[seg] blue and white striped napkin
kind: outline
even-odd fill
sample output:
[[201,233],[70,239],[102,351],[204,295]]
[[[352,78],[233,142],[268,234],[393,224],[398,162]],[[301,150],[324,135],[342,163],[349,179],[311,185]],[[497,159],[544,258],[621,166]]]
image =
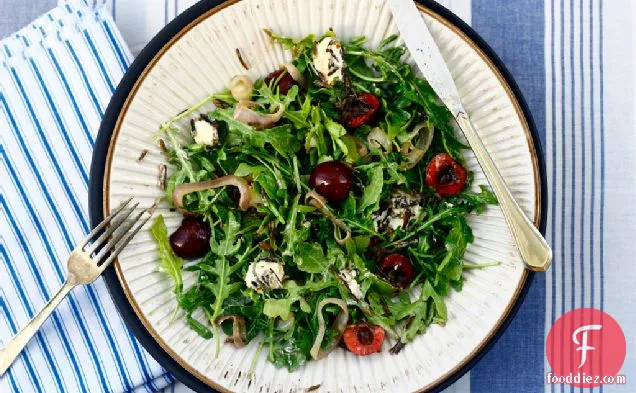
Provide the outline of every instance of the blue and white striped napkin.
[[[4,343],[36,313],[62,284],[66,273],[65,258],[89,229],[87,202],[87,189],[92,149],[101,118],[112,94],[132,58],[108,11],[87,6],[84,2],[76,1],[57,8],[41,17],[30,25],[0,42],[0,342]],[[156,391],[175,381],[143,349],[123,324],[102,280],[91,285],[75,289],[45,324],[0,382],[0,391],[47,392],[116,392],[140,390]]]

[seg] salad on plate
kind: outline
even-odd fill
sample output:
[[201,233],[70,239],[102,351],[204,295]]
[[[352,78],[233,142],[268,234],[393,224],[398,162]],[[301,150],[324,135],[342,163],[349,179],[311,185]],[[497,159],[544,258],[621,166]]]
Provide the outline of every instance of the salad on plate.
[[[162,125],[156,136],[169,164],[161,169],[166,199],[173,209],[183,214],[182,224],[169,234],[163,217],[158,215],[151,229],[158,246],[162,270],[173,278],[177,307],[184,312],[188,325],[204,338],[216,340],[217,356],[221,343],[221,329],[227,342],[239,349],[254,340],[275,366],[295,370],[309,360],[319,360],[340,345],[356,355],[370,355],[384,348],[395,354],[432,324],[444,324],[448,317],[445,298],[453,290],[462,290],[464,270],[491,266],[497,263],[467,264],[463,258],[467,246],[474,238],[466,216],[479,213],[497,200],[486,186],[474,187],[462,153],[468,147],[457,137],[452,117],[424,78],[418,77],[406,60],[406,48],[396,44],[397,36],[387,37],[374,50],[367,47],[363,37],[340,41],[332,30],[320,37],[290,38],[266,30],[272,40],[292,52],[293,61],[257,80],[241,74],[229,81],[227,90],[215,93]],[[194,284],[184,286],[183,270],[196,273]],[[187,133],[176,124],[191,118]],[[213,104],[214,110],[201,110]]]

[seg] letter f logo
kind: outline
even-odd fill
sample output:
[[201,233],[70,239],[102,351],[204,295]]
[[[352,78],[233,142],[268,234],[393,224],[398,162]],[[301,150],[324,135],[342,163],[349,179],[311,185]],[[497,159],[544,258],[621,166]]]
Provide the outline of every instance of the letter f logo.
[[[575,330],[572,335],[572,339],[575,344],[580,345],[576,350],[582,352],[581,362],[578,368],[580,369],[586,362],[586,355],[588,350],[595,350],[595,348],[587,345],[588,339],[588,330],[600,330],[602,327],[602,325],[584,325]],[[582,331],[582,340],[580,343],[576,335]]]

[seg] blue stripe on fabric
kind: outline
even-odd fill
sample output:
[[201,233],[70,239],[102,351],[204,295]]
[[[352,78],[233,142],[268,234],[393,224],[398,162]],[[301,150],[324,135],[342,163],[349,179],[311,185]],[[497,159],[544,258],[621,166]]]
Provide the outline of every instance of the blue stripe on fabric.
[[[570,179],[571,183],[570,190],[570,202],[571,206],[569,207],[570,215],[570,277],[571,281],[570,286],[570,303],[569,310],[576,308],[576,282],[577,278],[575,272],[576,261],[575,254],[575,218],[577,210],[576,191],[576,177],[577,173],[576,162],[576,145],[577,141],[576,118],[576,112],[575,103],[576,99],[575,82],[574,47],[574,37],[575,33],[574,18],[574,0],[570,0],[569,5],[569,61],[570,65],[569,69],[570,81],[570,102],[571,132],[571,146],[570,151],[571,155],[570,162],[571,168]],[[574,321],[572,319],[570,328],[572,332],[575,328],[573,325]],[[570,393],[574,393],[574,386],[569,386]],[[570,360],[570,366],[573,367],[573,357]]]
[[[23,361],[29,375],[29,380],[32,388],[39,392],[43,392],[38,375],[37,376],[35,370],[33,367],[30,352],[27,347],[20,353],[20,357]],[[12,314],[13,314],[9,304],[4,302],[4,292],[0,287],[0,292],[2,292],[2,296],[0,296],[0,307],[9,325],[11,332],[14,336],[17,332],[17,328],[13,319]],[[0,244],[0,253],[8,264],[9,259],[2,244]],[[43,348],[41,341],[42,337],[38,331],[39,337],[36,338],[41,348]],[[51,366],[49,362],[48,366],[50,371]]]
[[[3,196],[0,193],[0,205],[4,210],[11,225],[11,229],[18,241],[22,249],[22,253],[27,261],[43,298],[50,299],[51,295],[48,290],[40,275],[36,273],[38,269],[29,245]],[[83,392],[88,392],[84,379],[81,365],[77,361],[72,345],[68,339],[64,325],[59,318],[58,314],[54,312],[51,316],[61,339],[66,352],[71,362]],[[62,376],[54,369],[54,375],[60,391],[64,391],[61,380]],[[76,318],[79,322],[81,319],[78,314],[74,312]],[[89,337],[88,335],[83,337]]]
[[605,122],[604,87],[604,47],[603,4],[603,0],[600,0],[599,5],[599,60],[600,106],[600,154],[601,158],[600,167],[601,172],[600,176],[601,180],[600,207],[600,279],[600,304],[601,310],[604,310],[604,280],[605,272],[604,265],[605,261],[604,257],[605,215]]
[[[561,230],[560,234],[561,244],[560,250],[562,267],[561,272],[561,314],[566,313],[566,278],[564,265],[566,260],[565,249],[565,225],[566,219],[565,210],[566,195],[565,197],[566,183],[566,146],[565,141],[566,139],[565,124],[566,115],[565,96],[566,89],[564,80],[565,70],[565,0],[560,0],[560,64],[561,86],[560,109],[561,107],[561,168],[560,168],[562,176],[561,181],[561,216],[560,220],[561,226]],[[564,343],[564,329],[561,329],[559,342]],[[565,386],[561,383],[560,388],[562,393],[565,391]]]
[[125,72],[129,65],[128,61],[125,55],[124,55],[122,46],[118,39],[114,35],[109,25],[103,20],[101,24],[111,44],[114,48],[121,67],[123,72]]
[[[582,157],[585,157],[586,147],[585,135],[586,130],[585,111],[585,99],[586,93],[585,84],[584,61],[584,20],[583,16],[584,12],[583,5],[583,1],[579,1],[579,68],[580,66],[579,74],[581,87],[581,96],[582,98],[580,108],[582,137],[581,138],[581,147]],[[585,164],[582,164],[581,181],[580,185],[582,198],[581,200],[580,237],[580,242],[579,246],[580,250],[581,267],[580,282],[581,299],[579,307],[586,307],[585,296],[586,292],[585,287],[585,243],[584,239],[586,203],[586,175]],[[592,308],[592,303],[588,305]]]
[[591,179],[590,214],[590,270],[591,284],[590,289],[591,303],[591,307],[595,306],[595,242],[593,241],[595,232],[595,211],[596,189],[596,141],[595,118],[595,107],[594,102],[595,92],[594,87],[595,83],[594,72],[594,47],[593,43],[594,33],[594,24],[593,1],[589,1],[590,28],[589,43],[590,49],[589,53],[590,71],[590,95],[591,99],[590,118],[591,146],[592,155],[591,160]]
[[[539,133],[539,141],[545,148],[545,93],[544,41],[545,31],[545,20],[543,4],[535,1],[515,2],[504,2],[496,0],[472,0],[472,26],[484,38],[500,57],[513,76],[528,104]],[[545,325],[546,288],[545,276],[536,273],[526,297],[515,318],[496,344],[470,372],[470,385],[471,393],[511,392],[522,393],[536,393],[539,386],[544,386],[544,333]],[[497,374],[514,375],[516,378],[497,378]],[[511,36],[510,31],[520,32]]]
[[[551,50],[550,49],[551,57],[551,93],[551,102],[553,106],[551,120],[551,134],[552,144],[551,148],[552,171],[551,175],[552,179],[551,185],[552,195],[550,196],[551,216],[551,222],[550,229],[553,249],[556,242],[556,192],[557,188],[556,183],[556,154],[557,150],[556,143],[556,111],[553,104],[556,103],[556,75],[555,71],[556,67],[555,48],[555,0],[551,0],[550,40]],[[551,267],[552,273],[551,321],[552,326],[556,319],[556,295],[557,291],[556,287],[557,271],[562,267],[554,260]],[[555,393],[555,385],[551,383],[550,387],[551,393]],[[552,344],[552,350],[554,350],[554,341]]]
[[[601,158],[600,167],[601,174],[600,175],[601,184],[600,201],[600,245],[599,243],[600,253],[600,309],[604,311],[605,287],[604,279],[605,274],[604,243],[605,230],[604,226],[605,222],[605,130],[604,112],[605,110],[604,101],[604,31],[603,8],[603,0],[599,0],[599,72],[600,116],[600,154]],[[601,335],[599,346],[603,349],[603,339]],[[603,363],[600,366],[600,374],[603,375]],[[605,390],[602,384],[599,389],[601,393]]]

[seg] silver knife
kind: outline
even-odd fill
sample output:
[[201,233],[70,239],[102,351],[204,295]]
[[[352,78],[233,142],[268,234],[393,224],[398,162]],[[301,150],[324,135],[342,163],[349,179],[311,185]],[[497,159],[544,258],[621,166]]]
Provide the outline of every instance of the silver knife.
[[542,235],[524,213],[516,202],[480,138],[474,128],[461,102],[457,89],[450,72],[431,34],[413,0],[388,0],[395,20],[401,36],[419,68],[439,97],[452,113],[473,151],[489,182],[498,201],[525,265],[529,269],[537,271],[545,271],[549,268],[552,258],[552,251]]

